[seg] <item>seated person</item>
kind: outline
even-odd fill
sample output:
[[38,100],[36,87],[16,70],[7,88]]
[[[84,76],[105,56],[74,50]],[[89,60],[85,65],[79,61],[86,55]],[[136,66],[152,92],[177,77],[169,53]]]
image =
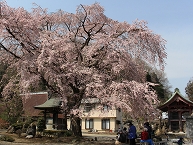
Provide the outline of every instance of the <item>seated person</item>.
[[145,127],[144,129],[141,133],[141,141],[139,142],[146,142],[150,145],[154,145],[152,140],[149,136],[147,127],[146,129]]

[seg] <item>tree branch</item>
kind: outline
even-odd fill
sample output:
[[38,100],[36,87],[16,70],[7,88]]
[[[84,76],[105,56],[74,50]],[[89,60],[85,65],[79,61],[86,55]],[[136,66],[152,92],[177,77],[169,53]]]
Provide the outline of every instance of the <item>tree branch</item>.
[[9,53],[15,57],[15,58],[20,59],[22,59],[14,53],[9,50],[1,43],[0,44],[1,49],[2,48]]

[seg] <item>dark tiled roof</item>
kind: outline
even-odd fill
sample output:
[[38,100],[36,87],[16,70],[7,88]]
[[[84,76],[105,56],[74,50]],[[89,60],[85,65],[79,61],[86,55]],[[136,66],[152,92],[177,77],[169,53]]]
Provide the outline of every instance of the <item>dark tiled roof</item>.
[[158,109],[159,109],[165,112],[166,111],[168,110],[168,106],[174,102],[174,101],[179,100],[183,101],[185,104],[188,104],[188,106],[193,106],[193,102],[183,96],[180,92],[177,91],[175,92],[174,93],[171,97],[171,98],[166,101],[165,103],[158,107]]
[[34,106],[40,105],[47,101],[48,97],[48,93],[46,92],[39,92],[37,93],[30,93],[26,95],[20,95],[22,96],[23,106],[24,112],[24,116],[43,116],[42,110],[35,109]]
[[56,98],[51,98],[49,99],[45,102],[42,104],[34,106],[34,108],[42,110],[50,108],[54,108],[59,107],[61,106],[61,102],[60,99]]

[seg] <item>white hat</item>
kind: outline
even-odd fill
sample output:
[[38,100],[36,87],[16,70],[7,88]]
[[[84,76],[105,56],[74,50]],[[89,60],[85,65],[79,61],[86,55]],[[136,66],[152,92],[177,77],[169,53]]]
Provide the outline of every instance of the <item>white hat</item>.
[[144,128],[144,131],[148,131],[148,129],[146,128]]

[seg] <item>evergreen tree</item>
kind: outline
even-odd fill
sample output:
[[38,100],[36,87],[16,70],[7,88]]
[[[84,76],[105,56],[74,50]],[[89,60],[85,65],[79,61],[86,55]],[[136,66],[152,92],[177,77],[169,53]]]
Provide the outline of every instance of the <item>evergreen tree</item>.
[[164,82],[160,80],[167,80],[167,78],[161,79],[162,78],[158,78],[157,74],[154,72],[150,73],[149,71],[146,75],[146,81],[149,82],[154,83],[157,85],[151,87],[156,91],[156,92],[160,101],[161,101],[161,103],[166,101],[166,99],[167,101],[169,97],[171,93],[172,92],[168,89],[170,89],[170,87],[168,87],[168,81],[164,81]]

